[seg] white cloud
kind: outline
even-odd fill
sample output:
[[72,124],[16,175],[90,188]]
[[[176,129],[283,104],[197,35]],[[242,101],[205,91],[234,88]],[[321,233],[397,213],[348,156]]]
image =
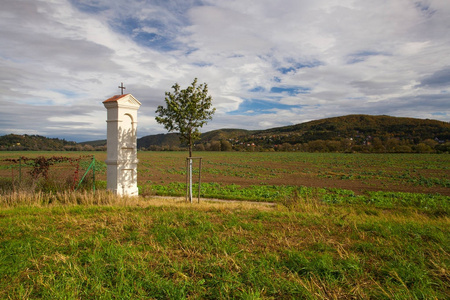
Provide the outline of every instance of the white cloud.
[[[79,141],[104,136],[106,113],[101,102],[119,91],[116,87],[122,82],[143,104],[140,110],[139,135],[161,133],[165,130],[153,120],[156,106],[164,103],[164,94],[176,82],[183,86],[189,85],[195,77],[208,84],[217,112],[204,131],[226,127],[255,129],[294,124],[314,119],[354,113],[378,114],[450,120],[449,82],[450,50],[450,6],[446,0],[409,1],[319,0],[232,0],[228,1],[210,0],[127,1],[111,0],[89,0],[77,1],[57,0],[4,0],[0,13],[0,106],[0,134],[31,132],[50,136],[71,137]],[[239,105],[250,99],[274,102],[274,108],[258,115],[253,108],[253,115],[239,116]],[[291,89],[275,94],[272,88]]]

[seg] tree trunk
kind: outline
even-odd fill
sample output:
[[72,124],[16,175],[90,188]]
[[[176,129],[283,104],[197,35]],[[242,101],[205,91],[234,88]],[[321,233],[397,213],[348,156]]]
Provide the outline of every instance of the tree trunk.
[[189,200],[191,204],[192,202],[192,168],[193,166],[191,156],[192,158],[192,141],[191,134],[189,134],[188,149],[189,147],[189,166],[188,164],[189,170]]
[[189,153],[189,157],[192,157],[192,134],[193,133],[189,132],[188,145]]
[[190,203],[193,203],[193,199],[192,201],[193,195],[192,197],[193,191],[193,180],[192,176],[193,170],[193,163],[192,158],[189,158],[189,199]]

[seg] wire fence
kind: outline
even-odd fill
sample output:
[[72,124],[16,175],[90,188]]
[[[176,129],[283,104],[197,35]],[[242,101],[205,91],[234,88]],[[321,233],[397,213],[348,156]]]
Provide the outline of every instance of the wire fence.
[[21,156],[16,158],[8,158],[0,160],[0,191],[4,192],[20,190],[50,192],[57,192],[70,190],[91,189],[95,190],[97,185],[95,177],[96,173],[104,173],[106,169],[106,165],[102,162],[96,161],[94,156],[64,157],[66,156],[52,156],[48,157],[44,156],[30,157]]

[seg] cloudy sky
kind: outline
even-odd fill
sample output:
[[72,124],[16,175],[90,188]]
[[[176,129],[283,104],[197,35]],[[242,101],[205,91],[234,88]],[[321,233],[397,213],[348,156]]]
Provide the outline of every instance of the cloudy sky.
[[142,104],[139,113],[138,137],[167,132],[155,120],[156,106],[164,104],[164,94],[176,82],[186,88],[197,76],[200,83],[207,82],[217,112],[202,131],[225,128],[265,129],[330,117],[352,114],[364,114],[424,118],[450,121],[450,1],[444,0],[157,0],[1,0],[0,12],[0,134],[35,134],[77,141],[104,139],[106,135],[106,110],[101,102],[120,92],[118,85],[123,82],[127,93],[133,94]]

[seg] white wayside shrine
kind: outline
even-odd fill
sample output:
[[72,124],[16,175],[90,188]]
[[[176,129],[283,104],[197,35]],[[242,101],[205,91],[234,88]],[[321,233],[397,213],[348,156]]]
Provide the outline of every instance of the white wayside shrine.
[[137,122],[137,111],[141,105],[139,101],[129,93],[124,95],[116,95],[102,102],[107,110],[107,160],[105,161],[107,165],[107,189],[118,195],[138,196],[137,179],[137,142],[136,138]]

